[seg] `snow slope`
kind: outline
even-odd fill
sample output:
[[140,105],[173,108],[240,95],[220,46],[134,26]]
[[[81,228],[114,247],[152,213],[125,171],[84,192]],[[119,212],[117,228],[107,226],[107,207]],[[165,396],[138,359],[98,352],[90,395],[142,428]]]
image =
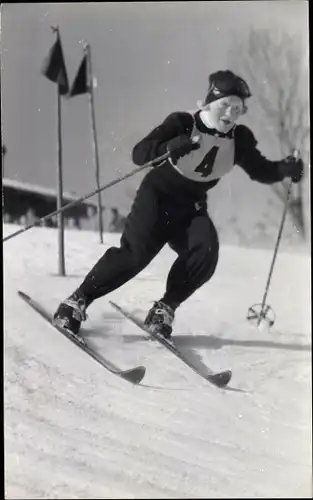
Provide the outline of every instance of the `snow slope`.
[[[143,363],[148,369],[142,386],[135,387],[109,373],[47,324],[17,296],[16,291],[22,289],[54,311],[59,301],[74,289],[105,249],[119,241],[119,234],[105,234],[104,245],[99,245],[97,233],[66,231],[66,277],[57,277],[57,236],[55,229],[35,228],[4,244],[4,358],[5,486],[7,499],[81,498],[311,498],[311,356],[310,261],[307,255],[280,253],[268,300],[278,316],[271,332],[260,332],[246,321],[245,316],[249,305],[261,301],[273,251],[222,246],[218,269],[212,280],[202,288],[176,313],[176,339],[189,357],[214,369],[233,369],[233,377],[228,390],[220,390],[209,385],[164,349],[144,339],[140,331],[111,308],[106,297],[91,305],[86,326],[90,340],[113,362],[124,368]],[[134,310],[143,317],[153,300],[161,296],[167,271],[175,255],[166,247],[153,262],[133,280],[109,296],[117,302]],[[16,230],[16,226],[4,225],[4,235]]]

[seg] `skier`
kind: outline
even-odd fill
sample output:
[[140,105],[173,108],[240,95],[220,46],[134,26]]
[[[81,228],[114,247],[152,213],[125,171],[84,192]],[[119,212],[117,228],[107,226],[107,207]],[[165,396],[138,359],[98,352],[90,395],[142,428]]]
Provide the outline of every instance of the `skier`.
[[218,261],[219,243],[216,229],[207,212],[206,192],[214,187],[237,164],[254,180],[266,184],[276,183],[289,176],[296,183],[300,181],[303,173],[303,163],[300,158],[296,159],[291,155],[280,161],[271,161],[265,158],[257,148],[257,141],[249,128],[243,125],[236,125],[237,119],[247,111],[246,101],[251,95],[248,84],[230,70],[213,72],[209,77],[209,88],[204,102],[198,104],[199,110],[188,112],[173,112],[133,148],[132,157],[135,164],[144,165],[169,151],[170,157],[156,165],[144,178],[138,190],[121,238],[120,247],[110,247],[90,271],[75,292],[60,304],[54,316],[54,323],[67,328],[75,334],[79,332],[82,321],[86,319],[86,309],[95,300],[106,295],[120,287],[143,270],[167,243],[178,255],[168,274],[165,293],[151,308],[145,320],[147,326],[166,338],[170,338],[176,309],[212,277]]

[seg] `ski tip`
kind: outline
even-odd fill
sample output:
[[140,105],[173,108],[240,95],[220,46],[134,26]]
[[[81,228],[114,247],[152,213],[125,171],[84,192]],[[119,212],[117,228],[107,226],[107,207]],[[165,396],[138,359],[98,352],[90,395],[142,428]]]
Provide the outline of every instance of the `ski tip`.
[[215,385],[220,388],[226,387],[229,382],[230,381],[232,376],[232,372],[231,370],[227,370],[213,375],[209,375],[206,379]]
[[30,300],[30,298],[27,294],[20,290],[17,291],[19,292],[17,292],[19,296],[27,300]]
[[115,309],[120,310],[120,307],[114,302],[110,300],[109,301],[109,302]]
[[141,382],[145,375],[146,369],[144,366],[138,366],[138,367],[125,371],[122,373],[122,377],[130,382],[135,383],[133,384],[138,384]]

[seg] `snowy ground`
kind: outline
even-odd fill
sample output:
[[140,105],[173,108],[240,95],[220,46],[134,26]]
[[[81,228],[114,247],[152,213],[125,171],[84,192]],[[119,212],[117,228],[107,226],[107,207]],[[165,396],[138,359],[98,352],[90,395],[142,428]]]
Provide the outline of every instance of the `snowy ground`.
[[[17,296],[16,291],[21,289],[38,299],[51,310],[80,283],[85,274],[107,247],[118,243],[119,235],[105,234],[105,245],[99,245],[97,233],[66,231],[66,278],[57,277],[57,235],[54,229],[35,228],[4,244],[5,366],[4,370],[5,436],[5,486],[7,499],[81,498],[312,498],[311,431],[311,348],[310,261],[307,255],[279,253],[268,302],[277,314],[276,324],[270,332],[260,332],[245,320],[248,305],[261,301],[273,252],[222,246],[218,269],[212,280],[200,290],[177,312],[176,339],[189,357],[214,369],[233,369],[233,377],[228,390],[220,390],[209,385],[164,349],[144,340],[142,333],[110,307],[106,297],[90,306],[87,327],[90,340],[112,361],[126,369],[140,363],[148,367],[143,385],[135,387],[109,373],[47,324]],[[143,316],[153,301],[162,295],[165,276],[175,254],[169,249],[164,249],[154,262],[136,278],[109,296]],[[17,227],[4,225],[4,236]]]

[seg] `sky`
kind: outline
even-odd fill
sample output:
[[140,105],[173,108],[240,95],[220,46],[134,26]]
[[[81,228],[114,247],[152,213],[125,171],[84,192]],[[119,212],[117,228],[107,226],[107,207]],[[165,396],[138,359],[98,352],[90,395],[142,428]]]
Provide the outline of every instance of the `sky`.
[[[4,176],[48,187],[55,187],[57,158],[56,141],[56,86],[40,74],[42,63],[55,39],[49,27],[58,23],[70,81],[72,81],[82,58],[82,40],[88,41],[91,47],[94,75],[97,81],[95,92],[95,107],[100,160],[100,173],[102,185],[133,169],[131,151],[135,144],[164,119],[171,111],[195,109],[197,100],[205,96],[209,72],[226,68],[233,32],[246,32],[251,26],[283,30],[307,36],[307,1],[255,1],[233,2],[70,3],[6,4],[1,6],[1,59],[2,133],[8,152],[5,158]],[[95,168],[93,163],[89,106],[87,95],[62,100],[64,190],[81,195],[93,190],[95,185]],[[137,176],[105,192],[104,203],[128,209],[141,176]],[[271,151],[270,141],[261,132],[259,141],[266,151]],[[236,173],[231,179],[231,183],[242,183]]]

